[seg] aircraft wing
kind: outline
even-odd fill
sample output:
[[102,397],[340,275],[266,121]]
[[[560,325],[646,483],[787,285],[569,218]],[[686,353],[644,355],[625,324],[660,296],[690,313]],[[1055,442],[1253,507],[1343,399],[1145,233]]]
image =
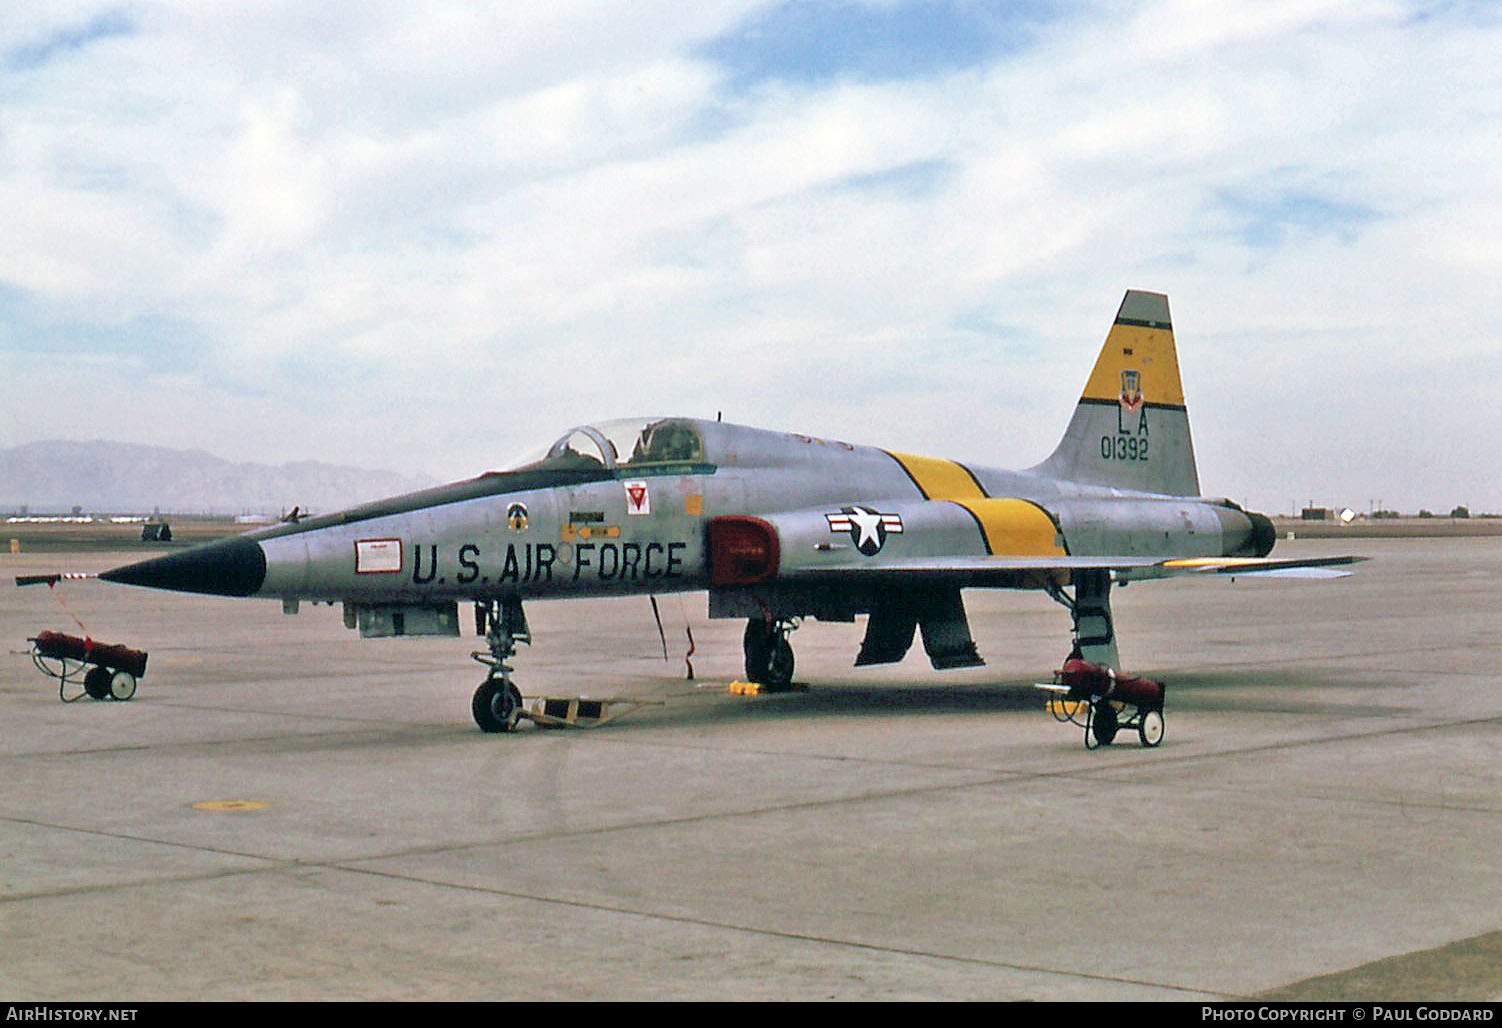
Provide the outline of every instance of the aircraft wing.
[[1195,575],[1320,578],[1343,577],[1351,573],[1340,568],[1367,558],[1346,556],[1283,559],[1231,557],[1177,558],[1133,556],[1022,556],[988,555],[892,558],[878,561],[852,559],[801,567],[782,566],[779,577],[812,581],[855,580],[867,581],[924,578],[962,579],[976,585],[1010,582],[1018,576],[1097,570],[1112,571],[1119,582]]
[[1349,576],[1352,572],[1340,568],[1368,559],[1360,556],[1335,556],[1331,557],[1281,559],[1272,557],[1254,558],[1239,557],[1183,558],[1166,560],[1155,566],[1153,573],[1145,574],[1139,577],[1148,578],[1192,574],[1293,578],[1332,578]]

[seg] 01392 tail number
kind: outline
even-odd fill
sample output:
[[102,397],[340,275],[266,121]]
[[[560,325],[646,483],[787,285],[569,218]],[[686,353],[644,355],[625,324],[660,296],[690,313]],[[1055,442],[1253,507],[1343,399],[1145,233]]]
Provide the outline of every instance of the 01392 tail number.
[[1102,435],[1100,442],[1100,453],[1103,460],[1114,461],[1147,461],[1149,457],[1149,440],[1146,436],[1118,435]]

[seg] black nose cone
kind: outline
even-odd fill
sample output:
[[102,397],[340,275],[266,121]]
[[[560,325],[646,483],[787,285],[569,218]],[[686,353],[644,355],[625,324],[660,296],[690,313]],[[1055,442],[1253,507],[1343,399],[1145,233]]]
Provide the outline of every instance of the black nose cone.
[[101,573],[99,579],[126,584],[178,591],[240,597],[251,596],[259,591],[264,583],[267,569],[264,551],[257,542],[244,538],[232,538],[192,548],[182,552],[154,558]]

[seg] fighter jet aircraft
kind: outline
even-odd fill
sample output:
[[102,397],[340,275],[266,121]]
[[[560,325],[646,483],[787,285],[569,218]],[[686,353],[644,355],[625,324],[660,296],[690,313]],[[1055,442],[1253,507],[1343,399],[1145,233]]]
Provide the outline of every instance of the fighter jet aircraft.
[[518,643],[531,641],[522,603],[535,599],[707,590],[710,618],[745,618],[745,671],[753,683],[786,684],[795,674],[790,632],[805,618],[848,622],[869,616],[856,665],[898,662],[919,634],[935,669],[982,664],[966,619],[961,590],[973,588],[1039,589],[1073,612],[1072,656],[1112,670],[1120,666],[1109,598],[1113,583],[1204,573],[1335,575],[1356,557],[1273,560],[1274,528],[1269,519],[1225,499],[1201,496],[1166,296],[1128,291],[1058,449],[1034,468],[1006,471],[841,442],[685,417],[648,418],[580,426],[511,468],[325,516],[308,517],[104,572],[107,581],[196,593],[281,599],[288,613],[302,600],[343,603],[346,626],[368,636],[460,634],[459,603],[472,604],[489,652],[474,655],[491,668],[472,698],[472,715],[485,732],[511,732],[524,710],[509,664]]

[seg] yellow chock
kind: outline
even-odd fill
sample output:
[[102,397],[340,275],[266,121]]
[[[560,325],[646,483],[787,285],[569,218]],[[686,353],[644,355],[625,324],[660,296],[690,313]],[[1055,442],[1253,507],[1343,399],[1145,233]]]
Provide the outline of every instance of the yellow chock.
[[1047,709],[1049,713],[1062,719],[1071,719],[1079,712],[1081,708],[1087,705],[1085,701],[1068,699],[1057,697],[1050,697],[1047,701]]
[[728,691],[730,695],[742,696],[756,696],[760,694],[761,690],[761,686],[756,683],[744,682],[737,680],[731,682],[728,687]]

